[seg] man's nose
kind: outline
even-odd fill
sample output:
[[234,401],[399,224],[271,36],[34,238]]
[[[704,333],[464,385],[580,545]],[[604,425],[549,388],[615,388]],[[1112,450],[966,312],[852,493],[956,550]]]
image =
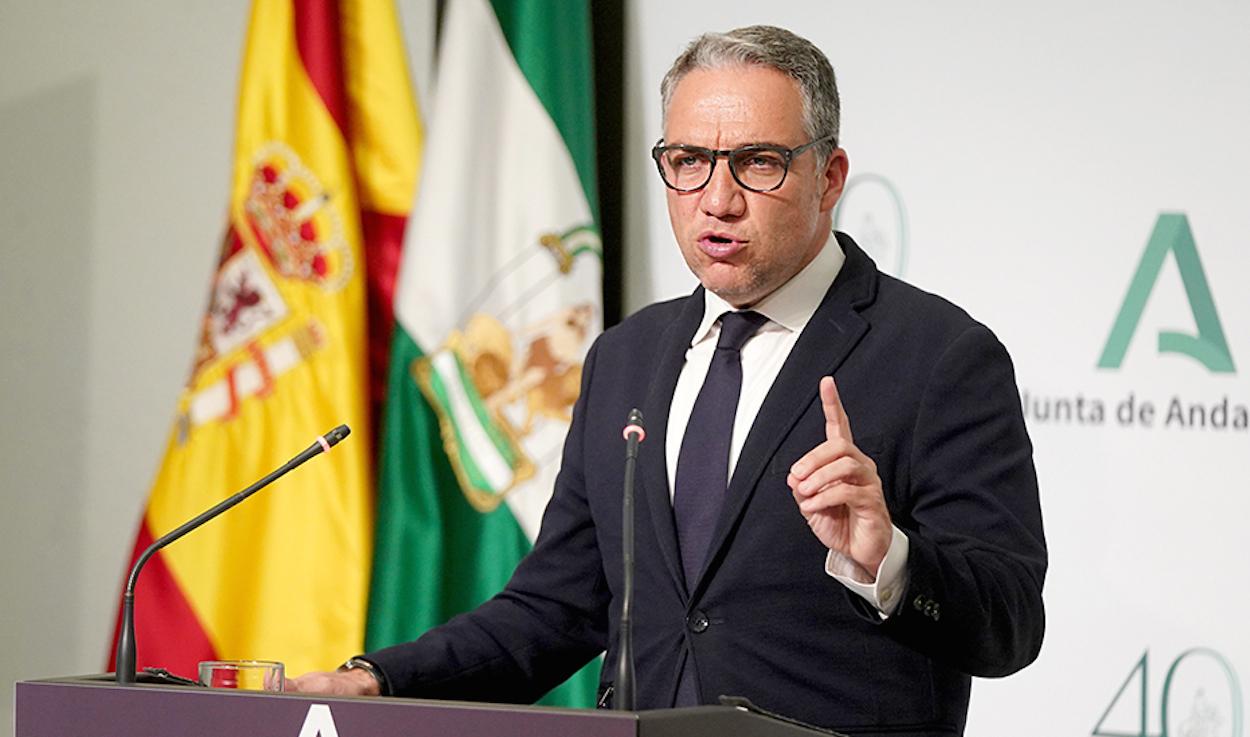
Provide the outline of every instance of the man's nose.
[[720,218],[741,216],[744,212],[746,203],[744,190],[733,177],[727,160],[714,168],[710,180],[703,190],[700,205],[705,214]]

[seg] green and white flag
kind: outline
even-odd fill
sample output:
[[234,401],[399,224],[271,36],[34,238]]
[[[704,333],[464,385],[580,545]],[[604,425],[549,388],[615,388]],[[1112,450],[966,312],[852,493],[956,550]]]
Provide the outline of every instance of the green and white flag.
[[[453,0],[447,7],[418,197],[409,226],[395,300],[396,325],[382,435],[374,562],[366,638],[370,650],[410,639],[498,593],[532,544],[552,490],[586,352],[601,327],[601,250],[597,227],[589,6],[587,0],[541,3],[506,0]],[[543,702],[592,707],[599,664],[592,663]]]

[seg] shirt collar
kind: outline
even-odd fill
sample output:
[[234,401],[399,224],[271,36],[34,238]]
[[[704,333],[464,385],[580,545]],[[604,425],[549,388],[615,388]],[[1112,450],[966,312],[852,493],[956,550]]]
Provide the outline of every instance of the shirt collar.
[[[845,255],[832,232],[825,244],[812,261],[793,277],[750,309],[767,317],[771,322],[761,330],[768,330],[775,325],[789,332],[799,332],[804,328],[815,312],[845,262]],[[733,306],[709,290],[704,289],[705,302],[702,320],[691,342],[692,347],[709,338],[712,327],[723,313],[736,310]]]

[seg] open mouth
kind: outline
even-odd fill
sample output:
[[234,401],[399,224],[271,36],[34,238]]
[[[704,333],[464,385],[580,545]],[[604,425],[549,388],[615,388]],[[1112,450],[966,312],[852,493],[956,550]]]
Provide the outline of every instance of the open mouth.
[[738,240],[724,233],[704,232],[698,239],[698,246],[706,255],[714,259],[726,259],[734,255],[746,245],[745,241]]

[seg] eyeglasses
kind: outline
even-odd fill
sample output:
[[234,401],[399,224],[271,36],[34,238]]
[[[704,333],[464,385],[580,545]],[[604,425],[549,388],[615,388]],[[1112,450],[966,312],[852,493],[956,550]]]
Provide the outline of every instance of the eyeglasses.
[[717,150],[688,145],[664,145],[663,138],[652,148],[652,154],[662,179],[669,188],[681,192],[689,192],[701,189],[710,182],[718,158],[726,157],[733,179],[746,190],[763,193],[778,189],[784,182],[792,161],[811,147],[827,141],[833,141],[836,148],[836,137],[830,134],[792,149],[779,146],[763,144],[749,145],[730,150]]

